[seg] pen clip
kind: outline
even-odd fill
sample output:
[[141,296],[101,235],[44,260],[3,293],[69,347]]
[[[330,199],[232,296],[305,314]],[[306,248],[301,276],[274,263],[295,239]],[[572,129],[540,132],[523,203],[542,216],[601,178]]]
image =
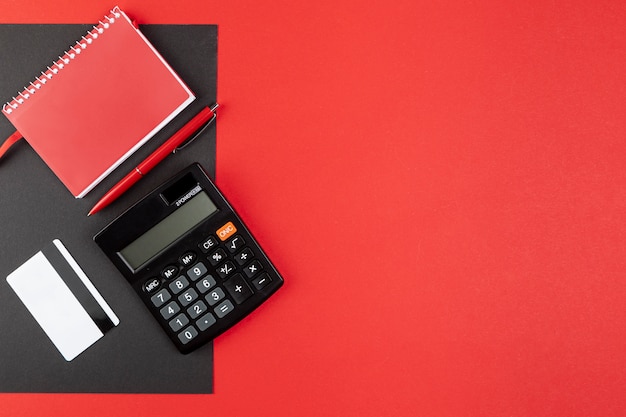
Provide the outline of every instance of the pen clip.
[[196,131],[193,136],[192,136],[171,152],[175,153],[182,150],[189,145],[207,129],[215,120],[218,114],[214,113],[213,116]]

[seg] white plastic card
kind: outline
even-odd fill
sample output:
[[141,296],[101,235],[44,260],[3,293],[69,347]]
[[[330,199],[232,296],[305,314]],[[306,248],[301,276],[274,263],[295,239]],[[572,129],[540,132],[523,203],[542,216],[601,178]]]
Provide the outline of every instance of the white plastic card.
[[111,329],[119,324],[118,318],[62,243],[57,239],[33,256],[8,276],[6,280],[48,337],[67,361],[71,361],[102,337]]

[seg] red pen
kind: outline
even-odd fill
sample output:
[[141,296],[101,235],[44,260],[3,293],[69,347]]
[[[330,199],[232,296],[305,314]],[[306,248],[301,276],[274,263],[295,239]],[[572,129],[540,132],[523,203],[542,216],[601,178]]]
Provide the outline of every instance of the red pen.
[[107,192],[96,204],[87,215],[89,216],[96,213],[114,201],[151,170],[168,155],[174,152],[186,141],[194,134],[198,132],[215,120],[216,116],[215,111],[219,104],[215,104],[212,108],[205,107],[180,129],[143,161]]

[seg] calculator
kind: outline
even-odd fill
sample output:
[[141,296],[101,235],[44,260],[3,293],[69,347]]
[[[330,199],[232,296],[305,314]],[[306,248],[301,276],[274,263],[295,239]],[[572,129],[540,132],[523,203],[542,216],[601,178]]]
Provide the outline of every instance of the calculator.
[[181,353],[189,353],[224,332],[252,312],[282,286],[283,279],[240,218],[200,165],[196,163],[186,168],[131,207],[94,236],[94,240],[134,289]]

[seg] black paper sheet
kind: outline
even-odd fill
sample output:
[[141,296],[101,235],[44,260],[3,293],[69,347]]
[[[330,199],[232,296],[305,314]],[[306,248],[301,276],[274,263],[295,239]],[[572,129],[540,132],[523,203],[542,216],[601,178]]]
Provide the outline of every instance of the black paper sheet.
[[[99,393],[213,393],[213,350],[212,343],[188,355],[181,355],[158,325],[127,282],[92,240],[96,233],[152,189],[192,162],[199,162],[213,176],[215,168],[215,125],[206,130],[200,137],[182,151],[170,156],[113,204],[91,217],[85,215],[105,192],[204,106],[213,104],[216,99],[217,45],[217,25],[144,25],[141,30],[196,95],[196,100],[174,120],[82,199],[75,199],[24,140],[15,144],[0,161],[0,392]],[[6,276],[54,239],[60,239],[120,319],[120,324],[71,362],[64,360],[6,282]],[[0,101],[7,102],[90,29],[93,25],[67,25],[3,24],[0,28]],[[14,132],[13,127],[4,116],[0,116],[0,142]],[[124,92],[120,91],[120,100],[124,100]],[[106,129],[107,125],[93,128]]]

